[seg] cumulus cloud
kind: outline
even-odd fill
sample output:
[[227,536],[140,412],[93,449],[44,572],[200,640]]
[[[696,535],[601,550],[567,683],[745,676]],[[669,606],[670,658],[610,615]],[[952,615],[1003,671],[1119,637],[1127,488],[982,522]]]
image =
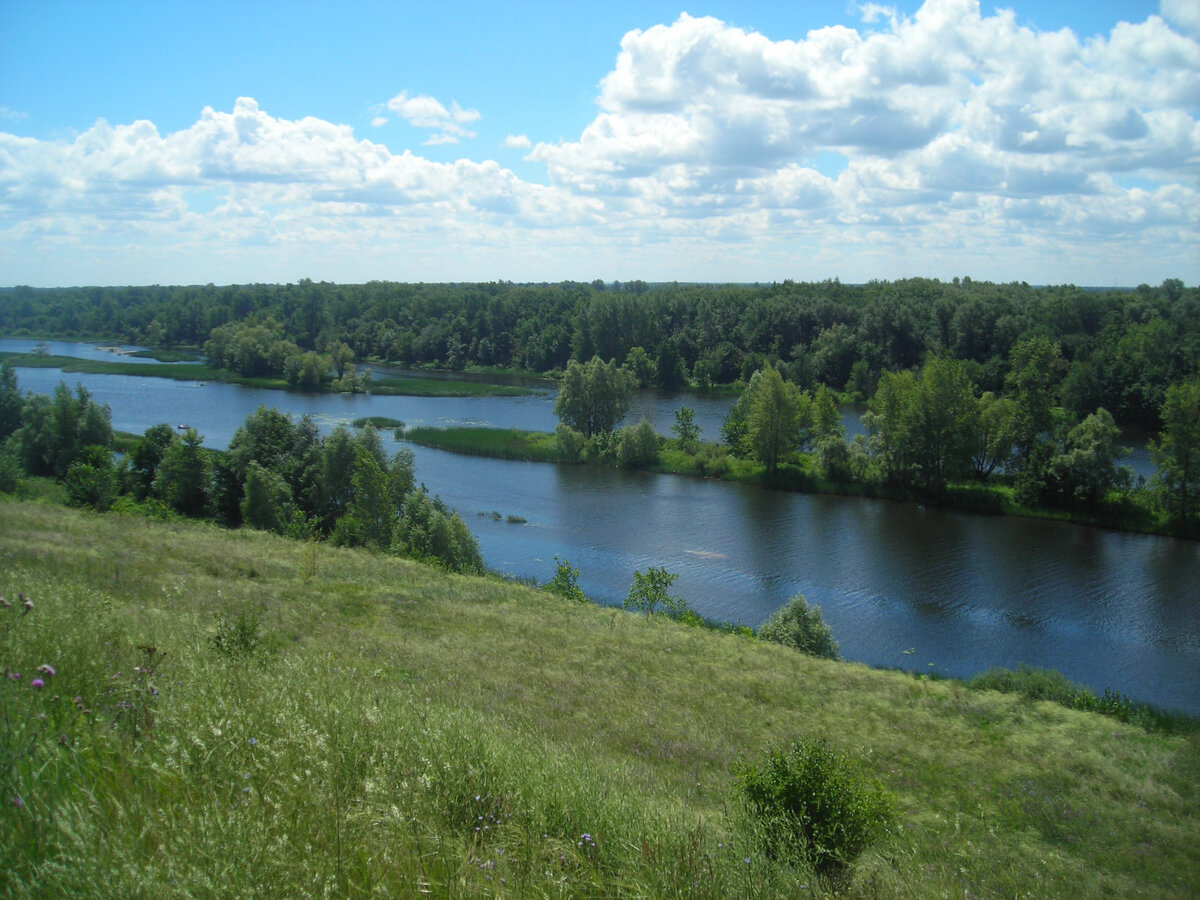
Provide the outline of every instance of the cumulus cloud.
[[436,130],[435,134],[425,141],[425,145],[458,144],[462,138],[473,138],[477,135],[463,126],[467,123],[476,121],[482,116],[476,109],[463,109],[455,100],[449,109],[433,97],[422,95],[410,97],[406,91],[402,91],[387,102],[386,107],[415,127]]
[[1200,6],[1192,0],[1162,0],[1161,11],[1163,16],[1177,25],[1182,29],[1193,35],[1200,35]]
[[[1188,9],[1164,2],[1163,13],[1082,41],[1068,30],[1046,33],[1021,26],[1010,11],[983,16],[977,0],[929,0],[911,17],[871,4],[860,8],[872,31],[833,26],[781,41],[710,18],[688,17],[624,35],[613,68],[601,79],[595,117],[574,140],[537,143],[510,133],[502,145],[546,166],[547,184],[529,183],[492,160],[440,163],[358,138],[350,127],[313,118],[280,120],[243,97],[227,112],[207,108],[192,126],[163,136],[151,122],[97,123],[72,141],[42,141],[0,133],[0,266],[52,248],[108,240],[206,246],[338,248],[354,261],[403,245],[406,259],[442,259],[443,271],[420,270],[420,277],[464,278],[463,260],[507,266],[524,259],[528,269],[486,268],[478,277],[541,278],[610,270],[615,259],[630,276],[654,278],[758,278],[836,273],[855,279],[937,271],[1029,280],[1087,280],[1101,270],[1115,277],[1154,281],[1152,273],[1124,275],[1126,266],[1155,267],[1158,276],[1200,280],[1200,41],[1181,30]],[[392,115],[428,132],[428,146],[473,137],[479,111],[402,91],[376,111],[374,124]],[[821,272],[796,271],[796,259],[820,261]]]

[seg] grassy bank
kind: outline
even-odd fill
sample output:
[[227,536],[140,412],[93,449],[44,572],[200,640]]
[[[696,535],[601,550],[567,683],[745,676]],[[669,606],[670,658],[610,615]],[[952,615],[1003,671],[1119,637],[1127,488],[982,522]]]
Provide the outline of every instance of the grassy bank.
[[[80,373],[165,378],[183,381],[213,381],[274,390],[288,390],[289,386],[284,378],[240,376],[228,370],[215,368],[202,363],[141,363],[100,360],[89,360],[62,356],[0,352],[0,361],[10,362],[13,366],[35,368],[59,368],[65,373]],[[520,396],[530,393],[529,389],[513,385],[491,384],[479,381],[414,377],[381,377],[373,380],[370,390],[374,394],[433,397],[486,396]]]
[[1200,888],[1200,740],[1149,733],[1098,715],[968,687],[812,658],[775,645],[574,602],[494,579],[453,577],[404,560],[186,523],[86,514],[42,504],[0,500],[0,591],[14,606],[0,610],[0,663],[22,677],[3,681],[0,895],[8,897],[355,896],[816,896],[830,888],[806,870],[767,857],[744,819],[734,786],[735,765],[785,738],[821,736],[857,758],[896,798],[898,824],[868,850],[841,889],[848,896],[946,897],[1189,896]]

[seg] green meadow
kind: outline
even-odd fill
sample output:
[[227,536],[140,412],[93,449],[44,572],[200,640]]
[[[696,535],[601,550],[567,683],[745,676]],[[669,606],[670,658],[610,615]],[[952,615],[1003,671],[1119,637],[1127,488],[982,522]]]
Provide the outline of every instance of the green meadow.
[[[1166,734],[1056,704],[814,657],[747,637],[573,601],[495,577],[457,577],[404,559],[191,522],[86,513],[46,502],[0,499],[0,666],[0,896],[13,898],[336,897],[1186,897],[1200,893],[1200,734]],[[896,815],[847,872],[831,879],[770,848],[738,789],[740,773],[772,747],[796,739],[823,738],[890,794]]]

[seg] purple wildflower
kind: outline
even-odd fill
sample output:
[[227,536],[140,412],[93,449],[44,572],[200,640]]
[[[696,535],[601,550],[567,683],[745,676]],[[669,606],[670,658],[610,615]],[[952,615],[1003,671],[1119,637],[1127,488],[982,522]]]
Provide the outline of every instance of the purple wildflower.
[[34,678],[30,683],[31,687],[37,689],[44,687],[44,681],[40,678]]
[[47,664],[43,664],[36,669],[40,673],[44,674],[48,677],[52,677],[56,674],[56,670],[51,666]]

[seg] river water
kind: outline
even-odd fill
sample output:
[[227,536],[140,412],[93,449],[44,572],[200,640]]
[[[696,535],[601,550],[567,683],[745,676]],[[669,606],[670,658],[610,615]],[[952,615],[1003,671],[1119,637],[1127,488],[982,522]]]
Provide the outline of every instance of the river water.
[[[487,566],[504,574],[545,582],[553,575],[555,555],[580,568],[582,589],[601,603],[620,604],[636,572],[658,564],[679,575],[674,589],[702,616],[756,626],[797,591],[822,608],[845,657],[867,663],[965,677],[996,665],[1028,664],[1055,668],[1098,692],[1109,686],[1142,700],[1200,715],[1200,543],[1112,532],[1047,521],[971,515],[884,501],[775,492],[744,485],[610,469],[479,459],[415,447],[418,478],[459,512],[478,538]],[[514,398],[428,398],[307,394],[129,376],[88,375],[19,368],[19,388],[49,394],[60,380],[82,383],[99,402],[110,405],[115,429],[139,433],[157,422],[196,427],[208,446],[222,448],[260,402],[297,415],[310,413],[324,431],[366,415],[391,416],[412,425],[471,424],[552,431],[552,391]],[[649,393],[637,397],[629,415],[645,415],[667,434],[678,405],[691,406],[706,438],[716,439],[729,399]],[[31,342],[0,340],[0,350],[26,348]],[[107,351],[65,352],[76,344],[49,348],[66,356]]]

